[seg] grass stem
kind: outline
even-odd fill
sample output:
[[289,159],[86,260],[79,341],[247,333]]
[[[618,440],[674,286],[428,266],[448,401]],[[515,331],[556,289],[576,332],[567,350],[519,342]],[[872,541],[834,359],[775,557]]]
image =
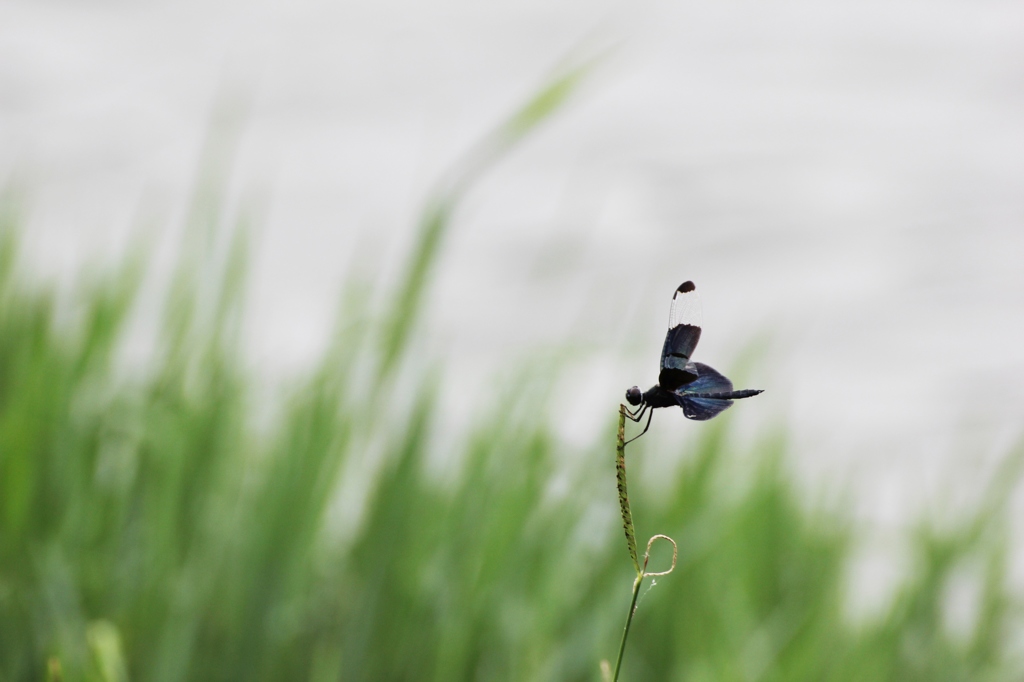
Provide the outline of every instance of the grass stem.
[[641,570],[637,576],[634,582],[631,602],[624,629],[619,649],[613,676],[613,682],[617,682],[618,679],[628,635],[635,610],[640,588],[644,579],[645,575]]

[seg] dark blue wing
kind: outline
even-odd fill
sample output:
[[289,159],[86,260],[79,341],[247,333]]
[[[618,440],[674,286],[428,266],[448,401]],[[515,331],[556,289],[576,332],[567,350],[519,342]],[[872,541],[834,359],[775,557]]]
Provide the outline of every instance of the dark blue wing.
[[704,393],[733,391],[733,384],[729,379],[711,367],[702,363],[687,363],[685,370],[697,376],[695,380],[678,388],[674,391],[680,395],[687,393]]
[[669,330],[663,346],[658,384],[667,390],[672,391],[692,381],[694,377],[690,370],[689,358],[697,344],[701,331],[700,327],[689,325],[680,325]]
[[733,387],[732,382],[726,377],[709,366],[702,363],[688,363],[686,367],[687,371],[697,375],[695,380],[676,389],[677,401],[682,408],[686,418],[694,420],[709,420],[728,408],[732,405],[732,400],[703,397],[696,397],[687,394],[698,393],[732,392]]
[[684,416],[689,419],[696,420],[709,420],[731,406],[733,401],[725,399],[703,398],[690,397],[685,395],[680,396],[678,401],[684,412]]

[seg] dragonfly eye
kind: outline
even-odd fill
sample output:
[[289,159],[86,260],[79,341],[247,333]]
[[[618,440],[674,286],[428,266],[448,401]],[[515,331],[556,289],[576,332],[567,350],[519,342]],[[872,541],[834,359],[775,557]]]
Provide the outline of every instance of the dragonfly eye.
[[640,404],[642,396],[640,391],[638,387],[634,386],[626,391],[626,399],[631,405],[636,406]]

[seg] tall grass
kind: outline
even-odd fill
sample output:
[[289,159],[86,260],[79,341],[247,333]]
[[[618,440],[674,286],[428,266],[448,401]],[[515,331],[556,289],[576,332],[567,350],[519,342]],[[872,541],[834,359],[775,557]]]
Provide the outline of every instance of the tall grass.
[[[543,418],[550,372],[525,372],[477,416],[445,458],[459,465],[445,477],[429,468],[439,412],[436,372],[411,372],[409,333],[426,328],[415,317],[459,198],[479,171],[541,122],[572,87],[576,73],[558,80],[482,146],[470,168],[429,202],[409,264],[385,311],[368,311],[357,302],[369,298],[351,284],[333,343],[319,364],[280,395],[271,422],[257,422],[254,383],[240,360],[238,330],[244,279],[244,230],[224,257],[202,272],[186,260],[167,299],[161,343],[145,371],[126,372],[119,361],[145,263],[138,257],[84,284],[68,301],[27,273],[17,247],[18,219],[6,211],[0,246],[0,680],[312,680],[597,680],[600,660],[614,657],[634,572],[622,542],[615,497],[614,413],[609,414],[602,448],[570,458]],[[624,680],[1020,680],[1011,636],[1022,625],[1016,595],[1006,586],[1005,496],[942,531],[926,526],[905,541],[915,560],[891,603],[865,622],[847,618],[848,575],[857,529],[833,514],[808,511],[786,471],[783,438],[766,436],[748,453],[730,445],[728,416],[705,426],[664,495],[647,494],[634,480],[631,493],[638,533],[664,532],[679,541],[679,567],[642,596],[623,668]],[[949,591],[965,575],[978,592],[970,622],[949,623]],[[567,489],[551,484],[566,458],[589,466],[570,470]],[[630,455],[631,472],[644,467],[642,456]],[[206,205],[203,214],[218,223],[216,206]]]

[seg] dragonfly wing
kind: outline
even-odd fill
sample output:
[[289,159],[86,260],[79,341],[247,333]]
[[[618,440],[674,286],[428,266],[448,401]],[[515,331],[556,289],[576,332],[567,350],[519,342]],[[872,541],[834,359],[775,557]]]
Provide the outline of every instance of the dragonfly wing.
[[669,327],[662,350],[659,378],[659,385],[667,390],[671,391],[697,378],[688,368],[689,359],[698,343],[701,332],[701,308],[699,298],[693,283],[688,281],[680,285],[675,292],[670,309]]
[[688,363],[685,370],[697,376],[695,380],[676,389],[677,393],[681,394],[685,392],[695,393],[727,392],[733,390],[733,384],[729,379],[710,366],[702,363]]
[[702,421],[711,419],[732,405],[732,400],[702,397],[693,397],[692,393],[715,393],[732,391],[733,387],[732,382],[726,377],[711,367],[702,363],[688,363],[686,369],[696,375],[697,379],[678,388],[675,392],[678,404],[683,408],[685,418]]
[[682,325],[690,325],[700,327],[702,323],[701,319],[702,315],[700,300],[693,281],[687,281],[680,285],[674,294],[670,309],[669,329]]
[[679,398],[679,402],[684,412],[684,416],[689,419],[702,421],[711,419],[731,406],[733,401],[725,399],[705,398],[700,398],[689,396],[682,394]]

